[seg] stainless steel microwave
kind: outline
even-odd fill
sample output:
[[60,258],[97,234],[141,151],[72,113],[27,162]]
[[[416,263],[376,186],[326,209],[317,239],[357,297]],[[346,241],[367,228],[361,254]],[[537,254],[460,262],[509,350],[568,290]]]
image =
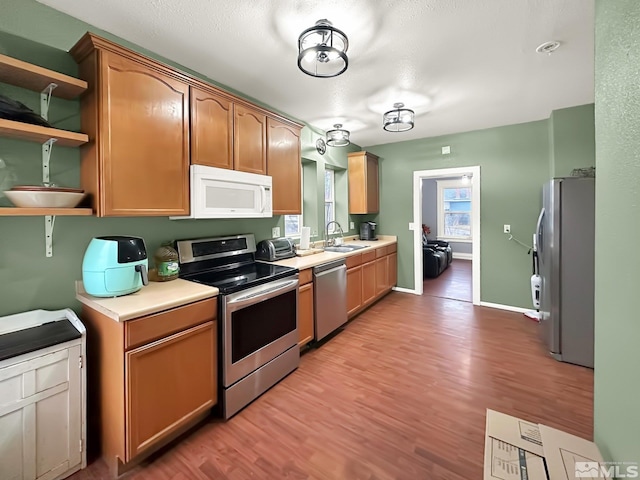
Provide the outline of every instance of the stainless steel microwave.
[[203,219],[226,218],[251,218],[272,217],[272,178],[269,176],[193,164],[190,168],[190,216],[170,217],[172,219]]

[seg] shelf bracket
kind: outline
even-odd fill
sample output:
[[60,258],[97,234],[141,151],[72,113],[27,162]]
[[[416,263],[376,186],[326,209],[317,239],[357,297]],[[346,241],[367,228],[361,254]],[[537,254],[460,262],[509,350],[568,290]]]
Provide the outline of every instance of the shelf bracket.
[[44,217],[45,223],[45,249],[46,257],[51,258],[53,255],[53,250],[52,246],[53,242],[53,235],[56,217],[51,215],[47,215]]
[[58,85],[55,83],[50,83],[40,94],[40,112],[43,119],[48,120],[48,114],[49,108],[52,92]]
[[[43,184],[48,184],[50,180],[50,171],[49,167],[52,148],[57,139],[51,138],[42,145],[42,178]],[[56,217],[51,215],[44,216],[45,226],[45,253],[47,258],[53,257],[53,235]],[[48,121],[48,113],[52,92],[58,85],[54,83],[50,83],[40,94],[40,109],[42,118]]]
[[48,184],[50,179],[50,169],[49,169],[51,153],[53,148],[53,144],[55,143],[57,139],[51,138],[45,142],[42,146],[42,178],[43,184]]

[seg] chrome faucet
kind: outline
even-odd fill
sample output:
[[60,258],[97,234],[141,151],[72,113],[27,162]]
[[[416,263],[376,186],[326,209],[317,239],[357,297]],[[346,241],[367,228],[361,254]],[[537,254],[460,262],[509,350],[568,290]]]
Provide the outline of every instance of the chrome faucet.
[[340,238],[344,238],[344,233],[342,228],[338,222],[336,221],[331,221],[326,224],[326,227],[325,246],[334,246],[335,244],[335,237],[330,239],[329,236],[329,226],[334,223],[337,227],[340,233]]

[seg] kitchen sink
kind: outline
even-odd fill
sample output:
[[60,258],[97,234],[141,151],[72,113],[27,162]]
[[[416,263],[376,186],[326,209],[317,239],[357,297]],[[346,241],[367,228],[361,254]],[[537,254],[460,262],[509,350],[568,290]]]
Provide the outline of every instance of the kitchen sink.
[[338,246],[332,246],[326,247],[325,246],[324,251],[339,253],[349,253],[353,251],[365,248],[367,248],[366,246],[356,245],[340,245]]

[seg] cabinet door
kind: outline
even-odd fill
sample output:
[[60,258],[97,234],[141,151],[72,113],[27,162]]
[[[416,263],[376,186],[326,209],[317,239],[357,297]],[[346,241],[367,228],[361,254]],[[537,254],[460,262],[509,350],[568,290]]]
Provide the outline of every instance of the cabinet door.
[[393,253],[387,256],[388,262],[388,276],[389,280],[388,284],[389,288],[393,287],[397,285],[397,253]]
[[379,212],[379,189],[378,166],[378,161],[377,157],[373,157],[367,153],[366,160],[366,197],[367,213],[375,213]]
[[0,369],[0,436],[2,440],[0,450],[0,477],[4,479],[27,479],[56,478],[81,463],[83,409],[81,388],[80,345],[39,356],[35,355],[29,360]]
[[387,256],[379,258],[375,261],[376,269],[376,297],[380,296],[387,290],[388,276],[388,271]]
[[298,313],[298,324],[299,340],[298,344],[301,346],[306,344],[313,340],[314,334],[313,292],[313,283],[309,283],[299,288]]
[[363,305],[367,305],[371,303],[375,300],[376,296],[376,261],[371,261],[373,262],[366,263],[362,265],[362,297]]
[[101,185],[98,214],[102,216],[160,216],[189,214],[189,87],[184,83],[138,62],[107,52],[102,52],[101,81],[102,88],[101,133],[103,153],[101,157],[100,176]]
[[126,353],[127,419],[127,462],[159,442],[197,415],[209,409],[215,402],[217,396],[216,343],[215,322],[208,322]]
[[276,120],[267,118],[267,137],[268,141],[267,162],[267,174],[272,177],[273,214],[301,214],[301,165],[300,128],[294,128]]
[[246,172],[260,174],[266,174],[266,116],[259,112],[243,105],[235,105],[234,110],[234,169]]
[[349,213],[354,214],[364,214],[377,213],[379,210],[379,189],[378,166],[378,157],[367,152],[353,152],[348,154],[348,172],[349,194]]
[[348,317],[350,318],[359,310],[362,305],[363,286],[362,281],[362,266],[358,266],[347,270],[347,303]]
[[229,169],[233,169],[233,104],[229,99],[212,91],[191,87],[191,163]]

